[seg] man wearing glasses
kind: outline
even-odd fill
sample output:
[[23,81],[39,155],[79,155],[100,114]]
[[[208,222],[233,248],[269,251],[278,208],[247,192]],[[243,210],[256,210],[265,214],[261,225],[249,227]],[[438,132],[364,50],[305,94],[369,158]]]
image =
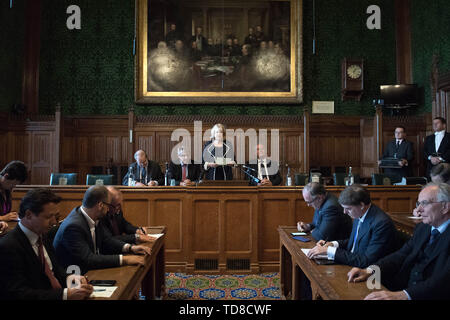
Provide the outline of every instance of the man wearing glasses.
[[[443,183],[430,183],[423,188],[418,197],[417,208],[424,220],[416,228],[412,238],[399,250],[379,260],[374,264],[380,268],[380,275],[381,283],[390,291],[380,291],[369,294],[365,300],[399,300],[450,299],[450,255],[450,186]],[[354,268],[348,274],[348,282],[358,282],[367,280],[374,270],[370,268],[364,269]]]
[[[111,195],[104,186],[92,186],[86,192],[83,199],[82,206],[73,209],[67,218],[63,221],[56,234],[53,244],[55,248],[58,260],[65,268],[71,265],[75,265],[79,266],[83,274],[89,270],[123,266],[124,265],[144,265],[144,257],[141,255],[150,254],[150,248],[142,246],[132,245],[118,240],[105,234],[105,228],[97,226],[101,218],[105,217],[111,204]],[[122,255],[122,253],[127,253],[130,255]]]
[[352,227],[352,221],[348,216],[343,213],[343,210],[336,197],[332,194],[327,192],[324,186],[315,182],[311,182],[304,187],[302,193],[304,199],[307,205],[312,207],[315,209],[312,223],[297,222],[298,231],[307,232],[311,232],[312,237],[317,241],[324,239],[328,240],[335,239],[345,239],[349,237]]
[[111,203],[108,209],[108,211],[105,217],[101,218],[100,223],[105,228],[105,232],[117,239],[126,243],[134,244],[138,243],[151,242],[155,240],[155,238],[147,235],[144,229],[139,227],[134,226],[124,218],[122,208],[123,196],[121,191],[112,186],[108,186],[107,188],[112,197]]

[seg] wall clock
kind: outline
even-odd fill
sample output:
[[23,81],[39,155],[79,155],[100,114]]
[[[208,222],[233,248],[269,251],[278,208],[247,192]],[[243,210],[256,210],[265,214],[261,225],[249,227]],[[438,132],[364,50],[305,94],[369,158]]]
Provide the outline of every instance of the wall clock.
[[342,75],[342,101],[352,100],[356,101],[360,101],[364,88],[364,63],[363,59],[350,59],[344,58],[341,63]]

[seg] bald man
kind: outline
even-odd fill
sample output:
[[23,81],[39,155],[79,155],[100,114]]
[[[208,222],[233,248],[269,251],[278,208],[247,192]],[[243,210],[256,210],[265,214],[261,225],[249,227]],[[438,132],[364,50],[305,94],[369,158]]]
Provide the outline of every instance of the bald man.
[[127,174],[124,176],[122,184],[124,185],[128,185],[128,179],[130,174],[130,170],[134,176],[135,186],[143,187],[146,186],[153,186],[164,185],[164,177],[162,173],[161,169],[158,163],[153,161],[149,160],[147,154],[142,150],[138,150],[134,155],[135,162],[130,165]]
[[107,235],[111,235],[118,240],[125,243],[136,244],[154,241],[156,238],[147,235],[144,229],[133,225],[124,218],[123,211],[123,195],[121,191],[112,186],[108,186],[107,188],[111,195],[111,202],[108,207],[108,214],[100,220],[100,224],[106,229],[105,232]]

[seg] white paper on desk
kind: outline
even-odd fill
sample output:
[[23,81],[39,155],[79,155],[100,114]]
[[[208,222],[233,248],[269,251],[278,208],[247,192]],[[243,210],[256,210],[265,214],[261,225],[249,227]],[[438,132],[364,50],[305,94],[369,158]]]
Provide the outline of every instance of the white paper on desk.
[[[91,293],[90,298],[110,298],[114,292],[118,287],[116,286],[93,286],[94,290],[92,294]],[[94,291],[96,290],[105,290],[103,291]]]
[[[328,259],[328,256],[325,254],[321,254],[323,255],[318,255],[313,258],[315,259]],[[307,256],[308,254],[311,249],[301,249],[303,253]]]
[[153,237],[158,238],[164,235],[165,234],[160,233],[158,234],[149,234],[147,235]]
[[423,218],[420,216],[416,217],[418,216],[408,216],[409,219],[417,219],[418,220]]

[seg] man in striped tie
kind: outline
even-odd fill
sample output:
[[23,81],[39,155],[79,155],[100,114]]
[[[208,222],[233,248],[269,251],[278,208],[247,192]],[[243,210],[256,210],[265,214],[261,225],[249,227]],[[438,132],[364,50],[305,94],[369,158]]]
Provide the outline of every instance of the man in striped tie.
[[[28,192],[21,201],[19,213],[20,221],[16,228],[0,239],[0,299],[27,300],[79,300],[88,298],[94,289],[83,276],[70,276],[70,280],[66,282],[66,275],[63,268],[58,263],[52,245],[46,241],[46,234],[52,226],[56,224],[56,216],[59,212],[58,204],[62,199],[48,189],[33,189]],[[69,282],[69,289],[65,284]]]

